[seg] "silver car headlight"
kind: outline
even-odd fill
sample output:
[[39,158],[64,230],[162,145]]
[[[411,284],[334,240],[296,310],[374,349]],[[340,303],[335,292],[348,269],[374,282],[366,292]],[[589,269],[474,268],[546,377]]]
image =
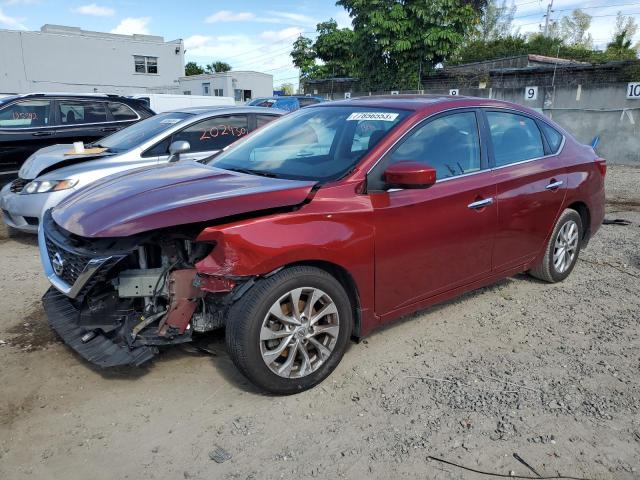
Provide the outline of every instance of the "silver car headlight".
[[78,183],[78,179],[67,179],[63,180],[33,180],[24,187],[21,193],[26,194],[43,193],[68,189],[74,187]]

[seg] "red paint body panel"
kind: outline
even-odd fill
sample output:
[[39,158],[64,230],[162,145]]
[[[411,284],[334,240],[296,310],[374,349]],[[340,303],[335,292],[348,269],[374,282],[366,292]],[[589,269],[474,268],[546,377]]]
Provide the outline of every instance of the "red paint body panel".
[[53,219],[63,228],[77,235],[85,237],[120,237],[175,225],[202,222],[237,214],[272,208],[297,205],[307,198],[315,182],[276,179],[238,173],[209,167],[196,162],[184,161],[131,171],[109,177],[74,194],[53,210]]
[[[492,100],[461,98],[373,99],[326,103],[321,107],[359,104],[363,106],[405,108],[414,111],[390,134],[381,140],[360,162],[347,177],[312,191],[313,182],[296,182],[237,174],[195,165],[179,165],[130,174],[129,181],[105,181],[92,196],[79,193],[54,212],[54,219],[68,230],[83,236],[129,235],[140,231],[216,218],[278,206],[300,206],[292,211],[258,216],[208,227],[199,234],[198,241],[217,242],[212,252],[195,266],[199,274],[217,277],[245,277],[265,275],[281,267],[300,262],[327,263],[346,272],[355,285],[363,335],[384,322],[527,269],[539,260],[559,214],[568,206],[580,202],[588,208],[590,234],[596,233],[604,214],[604,181],[592,149],[578,144],[568,133],[562,151],[557,155],[440,181],[429,188],[386,192],[365,192],[366,174],[409,128],[431,115],[459,108],[480,107],[507,108],[539,118],[546,118],[524,107]],[[490,197],[494,202],[480,208],[469,208],[469,204]],[[549,183],[563,181],[562,186],[552,191],[545,188]]]

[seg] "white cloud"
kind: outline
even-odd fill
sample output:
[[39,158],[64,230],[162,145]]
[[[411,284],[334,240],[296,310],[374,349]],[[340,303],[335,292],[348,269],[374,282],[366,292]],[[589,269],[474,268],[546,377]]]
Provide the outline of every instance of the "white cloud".
[[22,23],[24,19],[10,16],[5,14],[0,7],[0,25],[13,29],[23,30],[27,30],[27,27]]
[[292,41],[303,32],[302,28],[298,27],[290,27],[277,31],[266,31],[261,34],[260,37],[261,38],[268,41],[278,41],[288,39],[292,39]]
[[265,16],[260,16],[255,18],[255,21],[261,23],[283,24],[290,25],[297,25],[313,27],[319,22],[317,20],[307,15],[287,12],[273,11],[268,11]]
[[93,4],[83,5],[72,9],[72,12],[80,14],[88,15],[93,16],[112,16],[115,14],[115,10],[111,8],[102,6],[92,3]]
[[110,33],[127,35],[140,34],[149,34],[148,24],[150,23],[151,19],[150,17],[127,17],[122,20]]
[[227,22],[234,22],[249,21],[255,18],[255,14],[248,12],[239,12],[235,13],[231,11],[227,10],[221,10],[207,17],[205,20],[206,23]]

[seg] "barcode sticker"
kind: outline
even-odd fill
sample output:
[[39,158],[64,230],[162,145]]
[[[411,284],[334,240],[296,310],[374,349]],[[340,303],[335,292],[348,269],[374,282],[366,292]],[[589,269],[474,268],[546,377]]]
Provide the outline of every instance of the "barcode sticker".
[[399,113],[381,112],[355,112],[350,114],[346,121],[367,120],[393,121],[398,117]]

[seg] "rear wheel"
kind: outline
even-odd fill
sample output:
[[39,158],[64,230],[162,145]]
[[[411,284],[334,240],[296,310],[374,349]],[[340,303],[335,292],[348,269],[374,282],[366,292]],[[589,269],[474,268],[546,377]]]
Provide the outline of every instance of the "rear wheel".
[[326,271],[314,267],[300,266],[285,269],[270,277],[260,280],[231,307],[226,329],[226,343],[231,358],[244,375],[256,385],[270,392],[278,394],[291,394],[311,388],[326,378],[339,363],[347,346],[353,324],[350,301],[341,284]]
[[544,256],[540,263],[530,270],[530,274],[539,279],[552,283],[558,282],[564,280],[572,271],[577,261],[581,245],[581,241],[583,234],[583,227],[580,215],[574,209],[565,209],[557,222],[548,244],[546,248]]

